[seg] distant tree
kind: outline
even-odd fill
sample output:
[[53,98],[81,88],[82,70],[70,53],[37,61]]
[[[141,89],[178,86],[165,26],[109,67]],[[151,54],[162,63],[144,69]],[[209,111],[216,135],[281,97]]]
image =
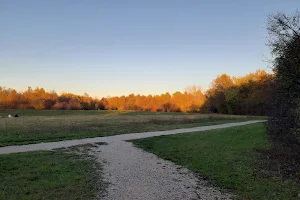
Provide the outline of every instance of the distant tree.
[[239,104],[241,100],[242,96],[240,95],[240,91],[238,87],[230,87],[232,88],[228,88],[225,93],[225,100],[227,108],[228,113],[231,114],[237,114],[238,112],[238,107],[240,106]]
[[202,92],[200,86],[194,85],[192,85],[185,88],[185,92],[189,95],[188,100],[189,98],[189,112],[199,112],[201,107],[204,103],[206,98],[204,94]]
[[227,89],[233,86],[234,84],[232,79],[229,75],[225,74],[221,74],[223,75],[219,75],[214,81],[213,79],[212,86],[212,87],[216,89],[216,90],[220,92],[224,92]]
[[216,112],[224,114],[228,114],[227,106],[226,103],[226,99],[224,91],[220,91],[214,88],[210,88],[210,89],[206,91],[207,100],[206,101],[203,107],[206,109],[206,112]]

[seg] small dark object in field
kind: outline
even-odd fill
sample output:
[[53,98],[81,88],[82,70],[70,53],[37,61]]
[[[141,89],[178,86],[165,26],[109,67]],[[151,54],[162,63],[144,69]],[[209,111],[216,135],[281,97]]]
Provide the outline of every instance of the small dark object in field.
[[218,113],[218,111],[216,107],[215,106],[211,106],[210,109],[210,113]]
[[19,117],[18,113],[17,115],[16,113],[14,117]]

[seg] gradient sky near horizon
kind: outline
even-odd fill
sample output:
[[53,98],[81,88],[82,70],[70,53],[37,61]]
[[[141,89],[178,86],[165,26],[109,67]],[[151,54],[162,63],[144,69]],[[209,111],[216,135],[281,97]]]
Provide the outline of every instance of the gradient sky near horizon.
[[53,0],[49,1],[29,0],[0,0],[0,85],[19,90],[26,90],[29,85],[33,88],[38,86],[50,90],[54,89],[58,93],[63,91],[78,94],[86,92],[91,96],[97,97],[134,94],[159,94],[167,92],[183,91],[186,86],[196,84],[206,89],[214,78],[219,74],[226,73],[230,75],[239,76],[252,72],[259,68],[271,72],[270,65],[266,60],[270,58],[269,51],[266,45],[267,39],[266,23],[268,15],[281,11],[291,14],[300,6],[300,0],[256,0],[250,1],[228,0],[90,0],[86,1],[76,0]]

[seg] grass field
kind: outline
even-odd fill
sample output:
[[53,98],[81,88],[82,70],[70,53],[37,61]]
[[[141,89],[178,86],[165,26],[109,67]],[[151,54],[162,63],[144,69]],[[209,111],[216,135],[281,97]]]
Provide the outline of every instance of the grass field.
[[99,195],[99,192],[105,190],[105,184],[101,180],[101,168],[100,164],[96,162],[94,158],[88,156],[83,154],[79,154],[69,150],[58,150],[54,151],[45,151],[0,155],[0,175],[1,179],[0,190],[0,199],[10,200],[17,199],[27,200],[36,199],[51,199],[55,200],[66,199],[90,199]]
[[[7,110],[5,111],[0,111],[0,115],[5,117],[0,118],[0,146],[15,145],[34,143],[55,141],[71,139],[76,139],[94,137],[108,136],[120,134],[164,130],[209,125],[250,120],[258,117],[236,116],[212,114],[173,113],[157,113],[149,112],[127,111],[100,111],[96,110],[92,111],[72,111],[30,110]],[[17,118],[7,118],[8,113],[13,115],[17,113],[21,117]]]
[[275,171],[270,171],[267,166],[261,165],[260,154],[258,150],[268,150],[270,145],[267,139],[264,124],[261,123],[245,126],[194,133],[189,133],[174,135],[155,137],[132,141],[135,145],[145,150],[153,153],[164,159],[170,160],[178,164],[186,167],[207,177],[214,184],[224,189],[228,189],[239,196],[239,199],[251,199],[255,200],[264,199],[266,200],[273,199],[283,200],[288,199],[300,199],[300,186],[290,180],[284,179]]

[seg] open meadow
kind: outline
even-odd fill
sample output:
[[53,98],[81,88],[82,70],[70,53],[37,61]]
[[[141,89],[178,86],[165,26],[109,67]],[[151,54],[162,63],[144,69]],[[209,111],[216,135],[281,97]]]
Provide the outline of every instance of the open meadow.
[[[134,133],[163,130],[193,127],[220,124],[224,123],[245,121],[253,119],[259,119],[260,117],[213,114],[184,113],[147,112],[129,111],[117,111],[81,110],[77,111],[73,110],[68,111],[62,110],[7,110],[5,111],[0,111],[0,115],[3,116],[0,120],[0,146],[16,145],[55,141],[84,138],[95,137],[109,136],[128,133]],[[7,118],[8,114],[14,115],[18,114],[19,118]]]

